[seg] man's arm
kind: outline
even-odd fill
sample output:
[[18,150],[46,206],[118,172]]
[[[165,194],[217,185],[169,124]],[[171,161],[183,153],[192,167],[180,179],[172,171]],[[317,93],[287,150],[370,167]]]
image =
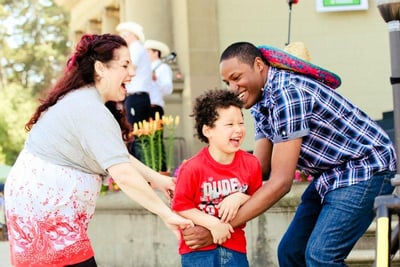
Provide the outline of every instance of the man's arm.
[[269,140],[265,138],[264,139],[260,139],[255,141],[254,150],[253,154],[257,157],[260,163],[262,172],[262,177],[268,177],[270,176],[271,166],[271,160],[273,148],[273,143]]
[[[236,227],[258,216],[270,208],[286,194],[290,191],[299,156],[302,138],[292,140],[275,144],[272,150],[272,143],[266,139],[257,140],[254,153],[260,161],[264,175],[266,174],[265,171],[269,171],[269,165],[270,167],[269,179],[249,198],[239,210],[238,214],[236,216],[231,222],[232,227]],[[268,158],[272,159],[269,162]]]

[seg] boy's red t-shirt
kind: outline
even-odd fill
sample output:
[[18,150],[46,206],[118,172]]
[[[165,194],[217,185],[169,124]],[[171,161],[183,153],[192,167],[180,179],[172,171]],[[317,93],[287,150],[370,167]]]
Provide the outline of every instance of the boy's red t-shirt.
[[[218,211],[216,207],[225,197],[236,192],[240,192],[252,195],[262,184],[262,176],[260,163],[255,156],[242,150],[237,151],[234,159],[232,163],[225,165],[217,162],[209,155],[208,147],[204,147],[200,152],[190,159],[183,163],[179,170],[172,206],[173,211],[181,211],[196,208],[204,212],[213,216],[218,217]],[[230,239],[223,243],[222,246],[239,252],[246,253],[246,242],[244,230],[245,224],[234,229]],[[195,250],[190,249],[181,238],[179,249],[179,253],[183,254],[195,251],[215,249],[217,245],[215,244],[199,249]]]

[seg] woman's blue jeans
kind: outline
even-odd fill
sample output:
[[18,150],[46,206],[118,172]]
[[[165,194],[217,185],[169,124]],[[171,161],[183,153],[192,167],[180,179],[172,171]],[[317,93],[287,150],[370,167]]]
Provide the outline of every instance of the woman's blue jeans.
[[346,266],[344,261],[357,241],[365,232],[375,217],[375,213],[373,208],[375,197],[379,195],[391,194],[395,188],[391,185],[390,179],[394,177],[394,172],[382,172],[375,175],[369,180],[347,187],[336,189],[326,194],[321,204],[321,198],[315,188],[314,182],[311,182],[303,194],[295,215],[288,229],[284,235],[278,247],[278,258],[280,267],[292,267],[303,266],[320,267]]
[[182,267],[247,267],[249,266],[246,254],[235,251],[219,246],[215,249],[204,251],[197,251],[181,255],[181,261]]

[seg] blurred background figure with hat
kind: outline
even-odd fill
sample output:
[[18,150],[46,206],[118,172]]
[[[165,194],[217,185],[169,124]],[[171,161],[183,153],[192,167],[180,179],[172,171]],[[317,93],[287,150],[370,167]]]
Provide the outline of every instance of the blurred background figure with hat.
[[[164,114],[164,104],[165,106],[164,96],[172,93],[173,89],[173,73],[171,67],[168,65],[169,61],[175,59],[176,53],[170,53],[170,49],[165,43],[155,40],[145,40],[144,46],[147,50],[147,52],[151,61],[153,86],[150,92],[151,110],[151,116],[154,120],[157,112],[158,112],[161,119]],[[165,170],[166,169],[165,158],[163,155],[162,169]],[[165,155],[165,149],[162,142],[162,153]],[[163,135],[163,131],[161,134]]]
[[172,70],[167,61],[170,54],[170,50],[168,46],[164,43],[156,40],[145,40],[144,46],[147,50],[147,52],[151,61],[152,73],[152,79],[154,83],[154,89],[150,91],[150,98],[152,110],[152,115],[153,119],[157,111],[160,115],[160,116],[164,115],[164,107],[165,103],[163,99],[165,95],[171,94],[173,90],[173,74]]
[[[135,76],[130,83],[126,86],[128,94],[125,100],[125,106],[128,120],[131,125],[137,122],[150,119],[151,115],[150,91],[153,86],[151,63],[148,55],[143,45],[145,38],[142,26],[137,23],[128,21],[130,22],[123,22],[117,25],[116,30],[122,38],[126,39],[131,57],[131,62],[135,68]],[[140,145],[133,141],[129,146],[129,150],[131,154],[143,162],[144,159],[140,150]]]

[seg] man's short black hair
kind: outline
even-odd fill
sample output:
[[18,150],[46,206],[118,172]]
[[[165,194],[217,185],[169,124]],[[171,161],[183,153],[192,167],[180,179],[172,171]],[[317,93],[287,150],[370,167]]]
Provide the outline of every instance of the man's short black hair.
[[227,47],[223,52],[220,57],[220,63],[225,60],[233,58],[237,58],[242,62],[251,66],[253,65],[255,60],[257,57],[261,58],[264,62],[265,64],[269,65],[268,63],[263,56],[261,52],[256,46],[251,43],[247,42],[236,42]]

